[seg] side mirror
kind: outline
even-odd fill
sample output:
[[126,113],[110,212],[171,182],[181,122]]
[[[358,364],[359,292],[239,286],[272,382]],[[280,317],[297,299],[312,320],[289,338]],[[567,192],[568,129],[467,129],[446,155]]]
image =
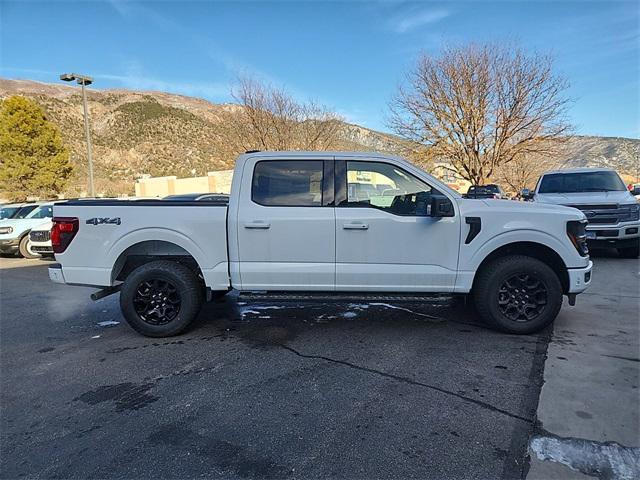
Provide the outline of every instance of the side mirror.
[[521,190],[521,197],[525,200],[529,200],[533,198],[534,197],[534,193],[530,190],[526,188]]
[[630,189],[630,193],[635,196],[640,195],[640,187],[634,187],[631,191]]
[[454,210],[453,203],[446,197],[439,195],[434,195],[431,199],[430,209],[429,214],[432,217],[450,217],[454,216]]

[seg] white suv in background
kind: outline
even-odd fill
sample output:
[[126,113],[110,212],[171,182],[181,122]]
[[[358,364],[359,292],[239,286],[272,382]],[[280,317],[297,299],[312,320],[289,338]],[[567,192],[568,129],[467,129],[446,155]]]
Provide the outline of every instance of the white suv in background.
[[524,199],[532,199],[536,202],[574,207],[582,211],[587,218],[588,224],[586,228],[587,240],[591,246],[614,246],[623,258],[637,258],[640,254],[640,204],[627,188],[616,171],[606,168],[580,168],[553,171],[547,172],[540,177],[534,192],[523,190],[522,195]]

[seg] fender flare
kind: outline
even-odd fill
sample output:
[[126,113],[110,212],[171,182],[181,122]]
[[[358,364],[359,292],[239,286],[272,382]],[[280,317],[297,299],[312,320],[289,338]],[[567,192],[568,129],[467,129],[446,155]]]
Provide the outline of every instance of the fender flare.
[[477,271],[478,268],[489,255],[500,248],[510,244],[520,243],[524,242],[540,244],[552,250],[557,254],[567,267],[570,266],[571,253],[566,245],[552,235],[542,231],[528,228],[520,228],[502,233],[489,239],[477,249],[465,265],[460,269],[470,271]]
[[110,247],[105,256],[107,264],[111,270],[111,274],[122,254],[129,248],[137,244],[148,241],[162,241],[176,245],[186,251],[190,256],[194,258],[200,269],[206,268],[206,254],[198,245],[182,233],[171,229],[154,227],[138,229],[128,233],[122,237]]

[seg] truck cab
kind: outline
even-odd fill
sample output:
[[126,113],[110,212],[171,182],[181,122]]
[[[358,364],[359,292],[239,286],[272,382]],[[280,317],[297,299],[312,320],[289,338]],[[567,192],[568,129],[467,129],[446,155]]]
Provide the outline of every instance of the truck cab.
[[104,294],[120,291],[121,308],[131,326],[145,335],[162,336],[183,332],[195,315],[203,298],[217,297],[230,290],[272,292],[312,292],[330,295],[348,292],[355,295],[442,293],[472,295],[481,317],[500,330],[526,334],[547,326],[556,317],[565,294],[572,300],[590,284],[592,267],[584,241],[585,214],[573,208],[498,200],[468,200],[422,170],[401,158],[373,153],[343,152],[254,152],[237,158],[230,195],[211,201],[139,200],[101,200],[59,203],[54,206],[53,247],[58,264],[50,268],[50,277],[58,282],[102,287]]

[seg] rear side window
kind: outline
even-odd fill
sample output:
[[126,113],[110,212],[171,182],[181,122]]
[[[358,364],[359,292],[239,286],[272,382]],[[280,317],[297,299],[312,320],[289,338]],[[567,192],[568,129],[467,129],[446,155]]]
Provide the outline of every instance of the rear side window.
[[322,206],[323,160],[315,161],[277,160],[279,161],[262,161],[257,163],[254,169],[252,184],[252,199],[255,203],[266,206],[290,206],[305,207]]

